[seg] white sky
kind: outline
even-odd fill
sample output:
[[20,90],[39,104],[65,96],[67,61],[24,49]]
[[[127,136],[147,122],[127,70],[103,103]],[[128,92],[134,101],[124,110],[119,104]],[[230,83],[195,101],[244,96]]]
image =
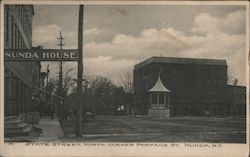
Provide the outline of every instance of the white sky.
[[[134,65],[152,56],[186,57],[199,58],[226,59],[228,66],[228,71],[232,78],[238,78],[240,84],[245,86],[246,56],[246,11],[245,6],[178,6],[172,5],[154,6],[132,5],[128,6],[124,5],[98,6],[85,5],[84,12],[84,41],[83,45],[84,53],[84,71],[86,75],[100,75],[105,76],[113,80],[114,82],[119,83],[119,78],[126,69],[132,70]],[[77,48],[78,6],[72,5],[35,5],[35,14],[33,24],[33,46],[41,45],[45,48],[57,48],[59,32],[61,30],[64,37],[66,46],[63,48]],[[50,63],[52,77],[56,77],[57,65]],[[76,63],[66,63],[67,67],[75,67],[75,78],[77,69]],[[47,63],[43,63],[44,70]]]

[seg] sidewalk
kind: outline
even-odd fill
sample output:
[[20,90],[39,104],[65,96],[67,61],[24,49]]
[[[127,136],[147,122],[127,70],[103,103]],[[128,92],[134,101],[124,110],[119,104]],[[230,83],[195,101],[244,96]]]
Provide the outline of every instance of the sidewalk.
[[38,126],[42,128],[43,130],[43,132],[39,138],[34,141],[41,142],[46,142],[59,141],[60,136],[61,137],[64,137],[64,133],[62,129],[58,120],[56,119],[51,120],[50,117],[43,117],[42,119],[41,117],[39,124],[38,122]]

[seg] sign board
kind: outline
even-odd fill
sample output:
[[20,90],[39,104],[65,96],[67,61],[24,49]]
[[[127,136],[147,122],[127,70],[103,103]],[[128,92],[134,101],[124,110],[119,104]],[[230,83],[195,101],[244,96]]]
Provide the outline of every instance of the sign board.
[[5,61],[78,61],[78,50],[76,49],[61,49],[63,50],[57,49],[5,49],[4,52],[4,57]]

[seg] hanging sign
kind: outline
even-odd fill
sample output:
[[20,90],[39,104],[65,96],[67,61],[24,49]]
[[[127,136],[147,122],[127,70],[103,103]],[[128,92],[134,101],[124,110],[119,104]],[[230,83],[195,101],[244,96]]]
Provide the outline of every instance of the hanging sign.
[[63,50],[57,49],[5,49],[4,52],[4,57],[5,61],[78,61],[78,50],[76,49],[61,49]]

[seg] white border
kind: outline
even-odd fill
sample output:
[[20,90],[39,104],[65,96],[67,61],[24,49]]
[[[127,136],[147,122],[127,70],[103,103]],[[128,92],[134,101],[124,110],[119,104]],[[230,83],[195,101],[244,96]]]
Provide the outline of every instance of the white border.
[[[4,16],[4,12],[3,4],[56,4],[67,5],[71,4],[75,5],[79,4],[92,5],[246,5],[246,25],[247,23],[246,32],[246,69],[247,99],[246,103],[247,109],[247,144],[222,144],[222,148],[214,149],[202,147],[188,148],[184,148],[184,143],[179,143],[182,147],[165,147],[167,148],[159,147],[130,147],[102,146],[80,146],[82,147],[74,146],[27,146],[23,143],[15,143],[15,146],[4,144],[3,142],[4,136],[2,130],[0,136],[0,155],[7,156],[200,156],[214,156],[212,157],[221,156],[233,157],[238,156],[248,156],[249,152],[249,94],[249,68],[248,64],[249,50],[249,2],[245,1],[208,1],[204,2],[198,1],[77,1],[79,0],[71,1],[49,1],[35,0],[37,1],[25,0],[26,1],[3,0],[1,3],[1,48],[1,53],[0,68],[1,76],[4,76],[4,72],[3,51],[4,39],[3,37],[4,33],[3,28]],[[3,107],[4,97],[3,93],[0,97],[1,101],[1,109],[0,113],[1,119],[1,124],[3,124],[4,120],[4,112]],[[0,77],[1,94],[2,93],[4,92],[3,83],[4,85],[4,77]],[[0,125],[0,129],[3,130],[3,125]],[[94,142],[87,142],[90,143],[96,143]]]

